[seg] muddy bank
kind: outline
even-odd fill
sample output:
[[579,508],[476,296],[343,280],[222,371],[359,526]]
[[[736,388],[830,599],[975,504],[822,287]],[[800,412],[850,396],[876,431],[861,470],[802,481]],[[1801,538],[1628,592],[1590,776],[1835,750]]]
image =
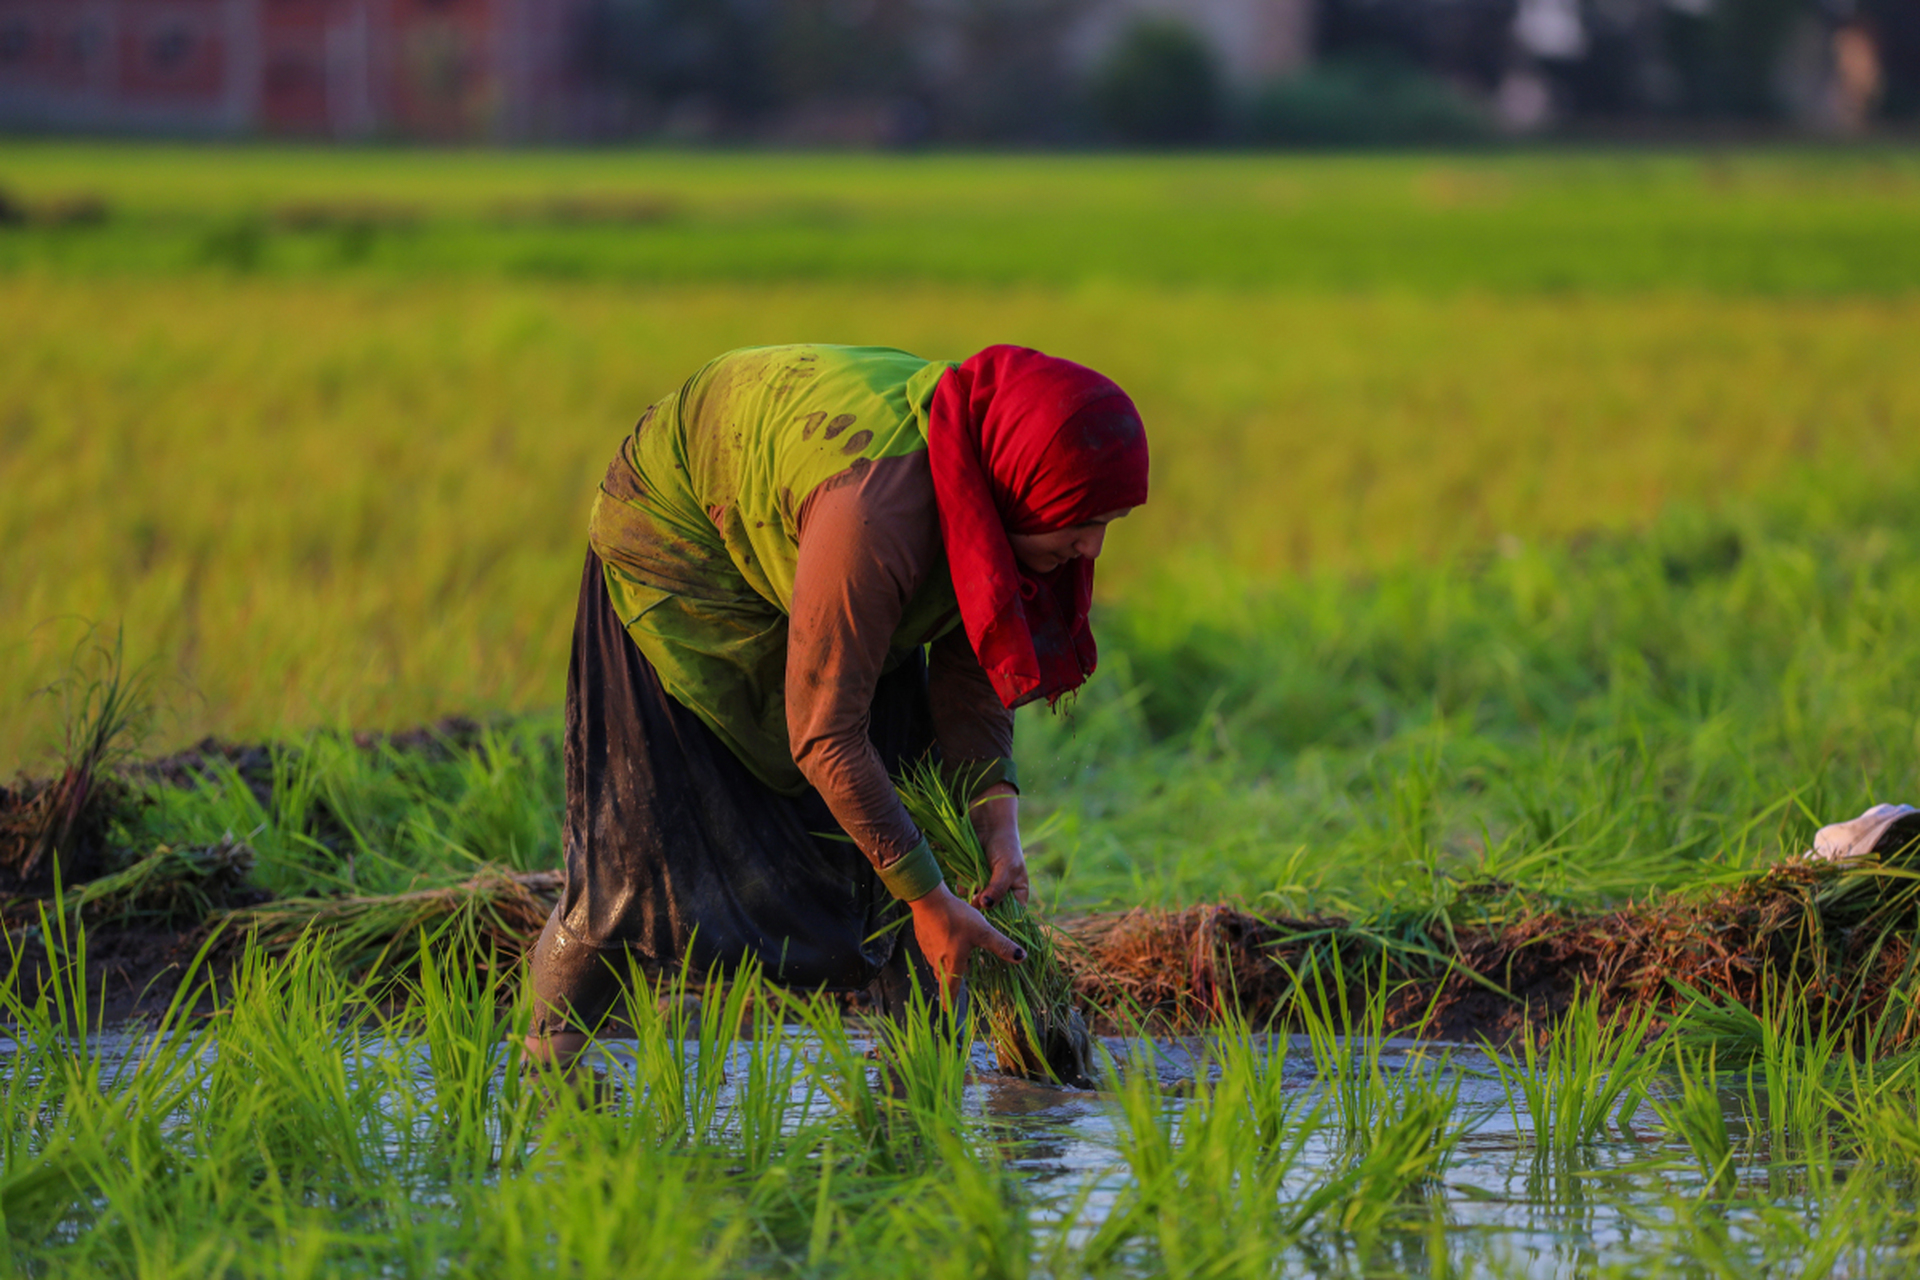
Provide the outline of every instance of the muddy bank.
[[[1660,899],[1597,913],[1520,909],[1502,923],[1474,925],[1436,919],[1423,931],[1390,938],[1342,918],[1268,918],[1231,903],[1079,916],[1057,923],[1074,986],[1105,1031],[1141,1023],[1156,1031],[1194,1030],[1233,1010],[1260,1025],[1284,1019],[1299,976],[1317,966],[1359,996],[1384,977],[1389,986],[1388,1027],[1403,1034],[1504,1043],[1529,1024],[1548,1021],[1582,991],[1598,992],[1604,1008],[1674,1011],[1701,993],[1761,1010],[1770,985],[1804,993],[1816,1015],[1863,1029],[1882,1020],[1914,957],[1911,902],[1865,867],[1844,870],[1797,862],[1778,867],[1713,897]],[[434,934],[496,972],[504,989],[560,890],[559,872],[514,874],[490,869],[460,884],[399,895],[267,901],[216,910],[200,921],[157,927],[134,920],[96,921],[87,930],[87,972],[111,1020],[164,1006],[188,963],[211,938],[212,969],[223,973],[246,936],[283,951],[309,931],[332,935],[350,967],[404,972],[420,937]],[[23,990],[32,991],[46,974],[38,904],[14,900],[3,907],[9,937],[19,949]],[[1899,1047],[1912,1037],[1906,1026],[1889,1026],[1883,1048]]]
[[1386,1013],[1390,1029],[1437,1038],[1505,1042],[1525,1027],[1555,1018],[1579,993],[1597,993],[1604,1011],[1651,1009],[1669,1015],[1702,996],[1761,1012],[1788,992],[1805,999],[1813,1019],[1861,1032],[1878,1027],[1885,1050],[1910,1044],[1915,1028],[1888,1023],[1899,989],[1911,979],[1915,948],[1914,889],[1903,868],[1837,867],[1794,859],[1712,896],[1661,898],[1605,911],[1577,912],[1520,906],[1499,923],[1460,924],[1441,918],[1410,937],[1383,938],[1379,928],[1357,928],[1348,920],[1265,918],[1228,904],[1091,916],[1063,922],[1078,988],[1091,1006],[1108,1011],[1142,1011],[1164,1024],[1192,1027],[1235,1009],[1258,1024],[1284,1015],[1302,974],[1341,972],[1361,992],[1384,976],[1391,992]]
[[[1887,1017],[1911,975],[1920,920],[1920,880],[1902,865],[1817,863],[1793,859],[1713,893],[1660,897],[1607,910],[1566,910],[1499,883],[1463,885],[1443,907],[1361,921],[1264,915],[1235,903],[1084,915],[1055,922],[1075,989],[1101,1029],[1187,1030],[1236,1010],[1259,1025],[1285,1016],[1301,975],[1316,972],[1356,994],[1387,984],[1389,1028],[1406,1034],[1501,1041],[1556,1014],[1584,990],[1597,993],[1604,1009],[1674,1010],[1703,994],[1756,1010],[1782,989],[1806,998],[1812,1015],[1849,1028],[1882,1028],[1881,1048],[1903,1047],[1915,1036],[1912,1019]],[[493,971],[504,991],[560,892],[561,873],[484,867],[463,881],[386,895],[272,899],[249,880],[253,852],[233,836],[208,847],[155,847],[136,859],[107,847],[113,821],[157,787],[191,787],[215,773],[237,778],[268,807],[276,780],[273,748],[208,739],[183,752],[113,770],[81,770],[0,790],[0,914],[16,989],[30,997],[48,978],[61,927],[51,915],[52,847],[66,840],[76,856],[61,861],[67,931],[85,926],[88,987],[107,1018],[118,1021],[164,1005],[203,949],[214,974],[226,973],[247,937],[270,951],[286,951],[310,933],[327,935],[342,966],[357,972],[406,973],[423,937]],[[459,717],[405,733],[354,736],[361,749],[447,760],[472,749],[488,726]],[[310,833],[320,843],[331,839],[324,821]]]

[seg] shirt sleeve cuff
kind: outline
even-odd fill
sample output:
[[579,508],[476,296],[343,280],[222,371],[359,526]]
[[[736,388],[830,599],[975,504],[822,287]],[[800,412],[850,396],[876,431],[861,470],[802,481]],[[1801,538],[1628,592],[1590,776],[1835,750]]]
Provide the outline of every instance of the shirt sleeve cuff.
[[915,847],[892,862],[876,869],[880,879],[891,895],[898,900],[908,902],[921,898],[943,884],[943,877],[927,840],[923,837]]
[[1012,786],[1016,794],[1020,791],[1015,763],[1011,758],[1003,757],[980,761],[964,761],[947,767],[950,780],[962,786],[970,803],[989,787],[1003,782]]

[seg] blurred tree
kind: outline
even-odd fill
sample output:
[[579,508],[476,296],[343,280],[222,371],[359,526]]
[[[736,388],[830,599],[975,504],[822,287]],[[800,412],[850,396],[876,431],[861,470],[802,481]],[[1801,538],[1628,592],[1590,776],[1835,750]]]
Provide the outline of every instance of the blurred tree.
[[1680,109],[1694,115],[1770,118],[1781,114],[1778,78],[1780,60],[1795,23],[1815,8],[1808,0],[1687,0],[1665,5],[1663,42],[1667,60],[1677,78]]
[[1339,58],[1271,83],[1255,97],[1249,110],[1248,133],[1254,142],[1293,146],[1393,146],[1467,143],[1485,139],[1492,131],[1485,112],[1444,81],[1388,54]]
[[1512,53],[1512,30],[1517,8],[1516,0],[1322,0],[1317,23],[1317,54],[1324,60],[1393,60],[1489,92],[1507,69]]
[[906,0],[782,0],[771,49],[777,91],[785,101],[854,97],[889,97],[912,94],[919,86],[920,75],[911,48],[917,17]]
[[1089,0],[922,0],[928,83],[936,133],[952,139],[975,141],[1062,141],[1070,131],[1072,89],[1062,54],[1067,29],[1083,12]]
[[656,116],[681,105],[699,105],[733,124],[754,117],[777,103],[777,86],[771,71],[778,0],[594,0],[584,9],[577,35],[578,60],[585,77],[623,91]]
[[1202,38],[1187,25],[1167,19],[1141,19],[1128,28],[1094,76],[1091,86],[1092,100],[1102,125],[1121,140],[1130,144],[1173,145],[1204,142],[1216,134],[1220,113],[1220,81],[1215,55]]

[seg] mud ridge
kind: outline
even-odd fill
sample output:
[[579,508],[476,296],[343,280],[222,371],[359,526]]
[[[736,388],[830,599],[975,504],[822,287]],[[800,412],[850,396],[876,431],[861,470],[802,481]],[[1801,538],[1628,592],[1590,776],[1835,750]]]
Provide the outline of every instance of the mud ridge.
[[[1300,977],[1317,965],[1360,995],[1385,979],[1389,1028],[1430,1038],[1501,1043],[1547,1024],[1581,992],[1597,992],[1606,1011],[1651,1007],[1665,1016],[1704,996],[1760,1010],[1771,988],[1799,991],[1818,1017],[1861,1030],[1887,1019],[1914,960],[1913,912],[1905,894],[1886,893],[1879,867],[1841,869],[1793,861],[1706,898],[1663,898],[1591,913],[1523,906],[1500,920],[1475,923],[1435,919],[1420,933],[1391,940],[1340,917],[1296,918],[1262,915],[1233,903],[1085,915],[1058,922],[1063,959],[1101,1030],[1195,1031],[1233,1011],[1260,1025],[1284,1023]],[[333,934],[350,966],[405,971],[421,936],[436,933],[496,973],[505,990],[561,889],[561,873],[487,870],[457,884],[380,897],[276,900],[226,906],[193,923],[157,924],[127,913],[88,926],[88,971],[110,1021],[164,1007],[187,964],[215,932],[214,969],[220,973],[249,933],[266,949],[285,951],[310,931]],[[0,906],[27,993],[48,973],[41,903],[17,900]],[[1910,1043],[1912,1026],[1883,1027],[1883,1049]]]

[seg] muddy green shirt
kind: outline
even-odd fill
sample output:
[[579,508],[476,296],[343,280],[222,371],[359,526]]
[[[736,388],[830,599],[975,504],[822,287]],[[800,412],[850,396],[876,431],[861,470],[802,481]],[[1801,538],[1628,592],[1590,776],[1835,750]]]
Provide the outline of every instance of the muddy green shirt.
[[[615,457],[592,510],[589,541],[603,562],[612,605],[672,696],[700,716],[757,776],[783,794],[798,794],[808,784],[790,744],[786,690],[788,642],[803,507],[827,480],[837,489],[856,489],[868,474],[889,476],[889,492],[924,472],[924,456],[929,402],[948,365],[881,348],[786,346],[733,351],[709,363],[678,391],[650,408]],[[942,554],[926,573],[902,608],[889,643],[891,663],[957,626],[959,610]],[[932,519],[930,481],[926,483],[927,518]],[[884,862],[889,851],[868,848]]]

